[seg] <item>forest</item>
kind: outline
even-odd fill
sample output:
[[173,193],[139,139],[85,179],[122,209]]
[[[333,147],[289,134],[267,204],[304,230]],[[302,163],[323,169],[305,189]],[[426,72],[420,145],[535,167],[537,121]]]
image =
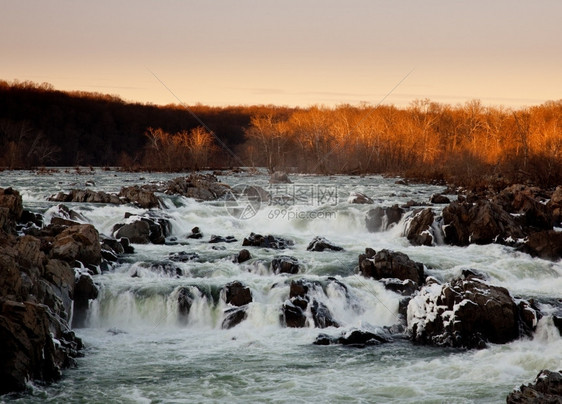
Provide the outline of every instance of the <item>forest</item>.
[[478,100],[456,105],[440,104],[427,99],[413,101],[408,107],[400,108],[390,105],[371,106],[367,104],[352,106],[291,108],[272,106],[248,106],[214,107],[198,105],[188,107],[175,105],[161,106],[127,103],[115,96],[93,93],[56,91],[48,84],[0,82],[0,167],[9,169],[76,165],[117,166],[123,169],[176,171],[241,166],[261,166],[269,169],[324,174],[357,174],[378,173],[400,175],[421,180],[438,180],[463,185],[497,182],[501,185],[514,182],[526,182],[543,186],[554,186],[562,183],[562,100],[547,102],[541,105],[518,109],[485,106]]

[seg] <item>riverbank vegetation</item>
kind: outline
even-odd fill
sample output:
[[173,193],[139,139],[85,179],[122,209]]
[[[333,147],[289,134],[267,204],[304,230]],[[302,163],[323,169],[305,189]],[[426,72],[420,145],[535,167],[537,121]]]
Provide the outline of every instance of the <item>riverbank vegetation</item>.
[[264,166],[271,170],[288,170],[327,174],[343,173],[350,174],[382,173],[402,175],[422,180],[441,180],[458,184],[475,185],[490,183],[528,182],[552,187],[562,182],[562,100],[547,102],[541,105],[518,109],[485,106],[476,100],[460,105],[448,105],[418,99],[405,108],[383,105],[294,108],[267,106],[237,106],[220,108],[198,105],[187,108],[175,105],[159,106],[127,103],[115,96],[78,92],[68,93],[57,91],[47,84],[0,82],[0,166],[7,168],[29,168],[39,166],[106,165],[126,168],[173,171],[236,166]]

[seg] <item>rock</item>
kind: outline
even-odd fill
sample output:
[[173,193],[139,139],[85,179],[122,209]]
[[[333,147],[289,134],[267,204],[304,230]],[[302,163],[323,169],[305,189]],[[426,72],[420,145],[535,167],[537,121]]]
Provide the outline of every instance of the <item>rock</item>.
[[40,229],[43,225],[43,217],[41,214],[32,212],[24,209],[21,216],[19,220],[21,224],[25,224],[28,226],[34,225]]
[[187,324],[190,311],[194,301],[195,297],[193,290],[196,287],[180,287],[177,293],[178,309],[178,319],[181,324]]
[[176,262],[186,262],[195,261],[199,259],[199,255],[197,253],[182,251],[174,253],[169,253],[168,257],[171,261]]
[[[165,244],[165,237],[169,235],[171,227],[170,223],[167,219],[161,218],[141,217],[126,224],[120,223],[115,225],[113,229],[114,238],[127,238],[131,243],[144,244]],[[125,218],[130,218],[133,216],[125,215]]]
[[423,245],[430,246],[434,244],[434,236],[432,227],[434,220],[434,214],[431,208],[424,209],[420,209],[414,210],[412,217],[407,226],[405,231],[407,239],[414,245]]
[[246,249],[242,249],[242,251],[241,249],[235,258],[234,257],[234,262],[238,263],[242,263],[251,259],[252,258],[250,252]]
[[243,285],[240,281],[235,281],[226,285],[223,289],[223,298],[226,303],[236,306],[243,306],[248,304],[252,302],[252,295],[249,287]]
[[558,186],[551,196],[550,200],[547,204],[547,208],[551,211],[552,217],[552,224],[558,226],[562,226],[562,186]]
[[[315,296],[321,295],[325,296],[321,283],[317,281],[311,281],[303,279],[291,281],[289,299],[285,301],[282,307],[282,322],[288,327],[298,328],[305,327],[308,322],[312,322],[316,328],[324,328],[332,326],[339,327],[339,325],[334,319],[331,313],[324,303],[320,302]],[[310,312],[310,318],[306,315]]]
[[74,222],[81,223],[87,223],[90,221],[86,217],[62,204],[60,204],[53,208],[55,209],[49,209],[53,216],[50,223],[53,223],[53,219],[58,218],[63,219]]
[[562,370],[558,371],[541,370],[536,377],[532,384],[522,385],[507,396],[506,400],[507,404],[562,404]]
[[443,195],[439,194],[433,194],[430,199],[430,202],[433,204],[446,204],[450,203],[450,199],[447,197]]
[[535,257],[551,260],[557,260],[562,258],[562,232],[557,232],[553,230],[546,231],[542,231],[530,234],[527,241],[520,249],[520,250],[529,254]]
[[390,334],[387,330],[381,328],[374,331],[356,329],[352,329],[342,334],[338,337],[331,337],[325,334],[320,334],[313,343],[316,345],[324,345],[339,344],[349,346],[362,348],[368,346],[373,346],[385,343],[392,342],[393,340]]
[[479,199],[475,204],[468,202],[453,202],[443,209],[443,229],[445,242],[452,245],[465,246],[471,243],[482,244],[487,244],[495,242],[506,242],[509,240],[516,240],[523,237],[522,228],[511,215],[504,210],[499,205],[486,200]]
[[270,181],[269,179],[270,184],[286,183],[288,184],[292,183],[287,174],[287,173],[279,171],[277,171],[270,175]]
[[214,175],[208,174],[191,174],[187,177],[179,177],[169,181],[164,187],[160,188],[161,192],[165,192],[167,194],[181,195],[199,200],[215,200],[225,195],[230,189],[228,185],[220,183]]
[[243,239],[243,246],[251,246],[267,248],[278,249],[283,249],[288,248],[294,245],[294,241],[270,235],[264,236],[252,232],[248,238]]
[[204,236],[203,235],[200,231],[199,227],[194,227],[191,231],[191,232],[187,237],[187,238],[194,239],[200,239]]
[[309,244],[307,248],[308,251],[317,251],[321,252],[327,249],[330,250],[335,251],[339,251],[343,250],[343,248],[335,245],[326,239],[322,237],[316,236]]
[[371,198],[362,193],[358,192],[352,192],[349,197],[348,199],[348,203],[357,204],[374,204],[374,200]]
[[215,235],[211,235],[211,236],[208,242],[211,243],[230,243],[235,242],[238,240],[233,236],[226,236],[226,237]]
[[422,287],[420,294],[411,299],[408,306],[408,328],[413,341],[418,343],[445,346],[473,348],[484,348],[487,342],[502,344],[512,341],[520,336],[520,314],[518,306],[505,288],[487,284],[481,280],[474,277],[470,277],[466,279],[457,279],[443,285],[433,282]]
[[[160,275],[178,278],[183,276],[183,270],[176,265],[172,263],[168,262],[154,262],[149,264],[146,263],[142,263],[141,266],[146,268],[155,273]],[[141,274],[136,270],[130,275],[133,277],[141,277]]]
[[246,308],[242,307],[232,307],[234,308],[229,308],[224,311],[224,319],[221,325],[221,329],[229,329],[239,324],[247,318]]
[[11,188],[0,188],[0,232],[4,232],[10,234],[15,234],[16,230],[16,223],[19,222],[23,212],[22,198],[18,191],[14,190]]
[[411,279],[402,280],[389,278],[385,278],[380,280],[384,285],[386,289],[405,296],[410,296],[414,294],[418,289],[419,285]]
[[369,232],[377,232],[384,231],[388,230],[391,226],[399,222],[404,214],[404,210],[397,205],[393,205],[392,207],[382,207],[378,206],[372,209],[367,212],[365,220],[367,228]]
[[119,204],[124,202],[119,199],[116,195],[107,193],[103,191],[96,191],[88,189],[84,190],[72,189],[67,194],[63,192],[59,192],[58,194],[50,196],[47,200],[57,202],[70,202],[93,203],[104,203]]
[[520,184],[516,184],[502,190],[499,194],[493,198],[493,201],[501,206],[506,212],[516,215],[515,220],[527,231],[548,230],[552,229],[553,223],[553,217],[551,208],[545,204],[541,203],[542,195],[542,191],[538,188],[528,187]]
[[79,261],[86,265],[91,265],[96,266],[101,264],[101,250],[99,238],[99,234],[95,227],[89,224],[81,224],[69,227],[63,231],[54,238],[51,253],[52,257],[64,260],[74,265],[75,261]]
[[137,185],[134,186],[122,187],[118,195],[119,198],[121,198],[130,203],[134,203],[136,205],[141,208],[146,209],[158,208],[162,206],[162,201],[155,195],[153,191],[143,188]]
[[116,255],[120,255],[125,253],[125,249],[122,243],[116,239],[112,238],[103,238],[102,241],[101,246],[102,250],[110,251],[114,253]]
[[299,272],[300,266],[298,259],[294,257],[285,255],[280,255],[282,256],[277,256],[272,260],[271,265],[271,269],[273,273],[278,274],[284,273],[289,274],[295,274]]
[[80,274],[76,280],[74,291],[74,312],[72,322],[72,326],[76,328],[85,327],[89,305],[89,301],[98,297],[98,290],[91,277],[86,274]]
[[420,286],[424,280],[424,268],[423,264],[411,260],[406,254],[398,252],[392,252],[385,249],[380,251],[371,258],[364,257],[360,262],[359,268],[362,275],[366,277],[370,277],[379,280],[385,278],[396,278],[400,280],[411,280]]

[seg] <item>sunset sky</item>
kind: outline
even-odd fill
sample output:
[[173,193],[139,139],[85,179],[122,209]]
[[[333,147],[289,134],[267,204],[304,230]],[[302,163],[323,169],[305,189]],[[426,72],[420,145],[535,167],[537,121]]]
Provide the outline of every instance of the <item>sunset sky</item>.
[[403,106],[415,99],[428,98],[434,101],[455,104],[478,98],[485,104],[517,107],[562,99],[562,1],[477,0],[464,2],[448,0],[398,1],[365,0],[337,1],[222,1],[148,1],[0,0],[0,79],[51,83],[58,89],[108,93],[118,95],[126,100],[160,104],[179,103],[154,74],[186,104],[226,105],[230,104],[327,105],[369,103],[375,105],[403,79],[401,83],[383,103]]

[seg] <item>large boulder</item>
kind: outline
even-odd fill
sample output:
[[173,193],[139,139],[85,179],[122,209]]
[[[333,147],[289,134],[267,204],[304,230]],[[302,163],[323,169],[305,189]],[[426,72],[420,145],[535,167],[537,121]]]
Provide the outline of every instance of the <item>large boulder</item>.
[[279,171],[275,171],[275,172],[271,174],[269,182],[272,184],[287,183],[292,183],[292,182],[289,178],[286,172]]
[[506,403],[509,404],[562,404],[562,370],[557,371],[541,370],[536,377],[532,384],[522,385],[507,396]]
[[360,255],[359,262],[359,266],[360,272],[363,276],[373,278],[377,280],[388,278],[395,278],[401,280],[411,280],[418,285],[422,284],[424,280],[424,267],[422,263],[412,261],[406,254],[399,252],[394,252],[384,249],[369,257],[369,252],[375,250],[368,250],[366,254]]
[[161,200],[151,190],[135,185],[136,186],[122,187],[118,195],[118,197],[126,201],[131,202],[142,208],[146,209],[157,208],[161,206]]
[[127,238],[131,243],[142,244],[164,244],[167,236],[170,234],[171,228],[171,224],[168,219],[160,217],[141,216],[126,214],[124,219],[128,219],[128,223],[119,223],[114,226],[113,231],[114,237],[118,239],[123,238]]
[[271,265],[271,269],[273,273],[278,274],[284,273],[285,274],[296,274],[299,272],[300,266],[298,259],[296,257],[284,255],[280,255],[282,256],[277,256],[272,260]]
[[120,204],[125,202],[120,200],[118,196],[114,194],[107,193],[103,191],[96,191],[89,189],[84,190],[72,189],[68,193],[60,192],[47,198],[49,201],[60,202],[70,202],[93,203],[101,203]]
[[547,204],[547,206],[550,210],[552,215],[553,224],[557,226],[562,226],[562,186],[558,186],[551,196],[550,200]]
[[432,226],[434,221],[434,214],[431,208],[427,208],[425,209],[418,209],[413,211],[412,216],[406,228],[405,233],[408,240],[414,245],[424,245],[429,246],[433,245],[435,241],[435,237]]
[[98,231],[91,224],[81,224],[69,227],[59,234],[54,238],[51,253],[52,257],[62,259],[74,265],[75,261],[79,261],[86,265],[91,265],[96,266],[101,264],[101,249]]
[[484,199],[480,199],[475,203],[455,201],[443,209],[443,229],[445,242],[452,245],[465,246],[471,243],[480,244],[487,244],[496,242],[503,243],[512,242],[524,236],[521,226],[512,215],[507,212],[499,205]]
[[558,232],[553,230],[548,230],[546,231],[541,231],[530,234],[526,242],[520,249],[525,252],[533,256],[551,260],[557,260],[562,258],[562,232]]
[[354,328],[343,333],[339,336],[334,337],[324,334],[319,335],[314,342],[315,345],[326,345],[339,344],[347,346],[362,348],[368,346],[372,346],[390,342],[393,340],[388,330],[383,328],[379,328],[374,330],[356,329]]
[[327,250],[335,251],[339,251],[343,250],[343,248],[335,245],[331,242],[325,238],[317,236],[309,243],[309,244],[307,248],[308,251],[316,251],[321,252]]
[[362,193],[358,192],[351,192],[349,197],[348,199],[348,203],[357,204],[374,204],[374,200],[366,195]]
[[224,296],[224,301],[228,304],[235,306],[243,306],[248,304],[252,302],[252,296],[250,288],[238,281],[234,281],[226,285],[223,289]]
[[[419,294],[410,300],[407,311],[407,317],[408,329],[414,342],[433,345],[472,348],[484,348],[487,342],[498,343],[506,343],[512,341],[520,336],[521,322],[520,308],[505,288],[491,285],[473,276],[469,276],[464,279],[459,278],[445,284],[441,285],[432,279],[422,288]],[[535,316],[527,328],[532,328],[537,320]]]
[[15,233],[16,227],[16,223],[18,223],[22,215],[23,211],[22,198],[18,191],[11,188],[5,188],[7,189],[0,188],[0,232],[11,233]]
[[397,205],[394,205],[390,207],[382,207],[378,206],[374,208],[369,210],[366,215],[365,220],[366,225],[369,232],[379,232],[387,230],[394,225],[398,223],[401,219],[405,212],[404,210]]
[[179,177],[171,180],[163,187],[158,189],[168,194],[180,195],[200,200],[215,200],[225,195],[230,189],[228,185],[220,183],[214,175],[208,174],[191,174],[187,177]]
[[294,241],[271,235],[264,236],[259,234],[256,234],[252,232],[248,237],[243,239],[243,246],[251,246],[267,248],[278,249],[284,249],[294,246]]
[[76,279],[74,291],[74,312],[72,322],[72,326],[76,328],[85,327],[90,300],[96,299],[98,295],[98,290],[91,276],[87,274],[80,274]]

